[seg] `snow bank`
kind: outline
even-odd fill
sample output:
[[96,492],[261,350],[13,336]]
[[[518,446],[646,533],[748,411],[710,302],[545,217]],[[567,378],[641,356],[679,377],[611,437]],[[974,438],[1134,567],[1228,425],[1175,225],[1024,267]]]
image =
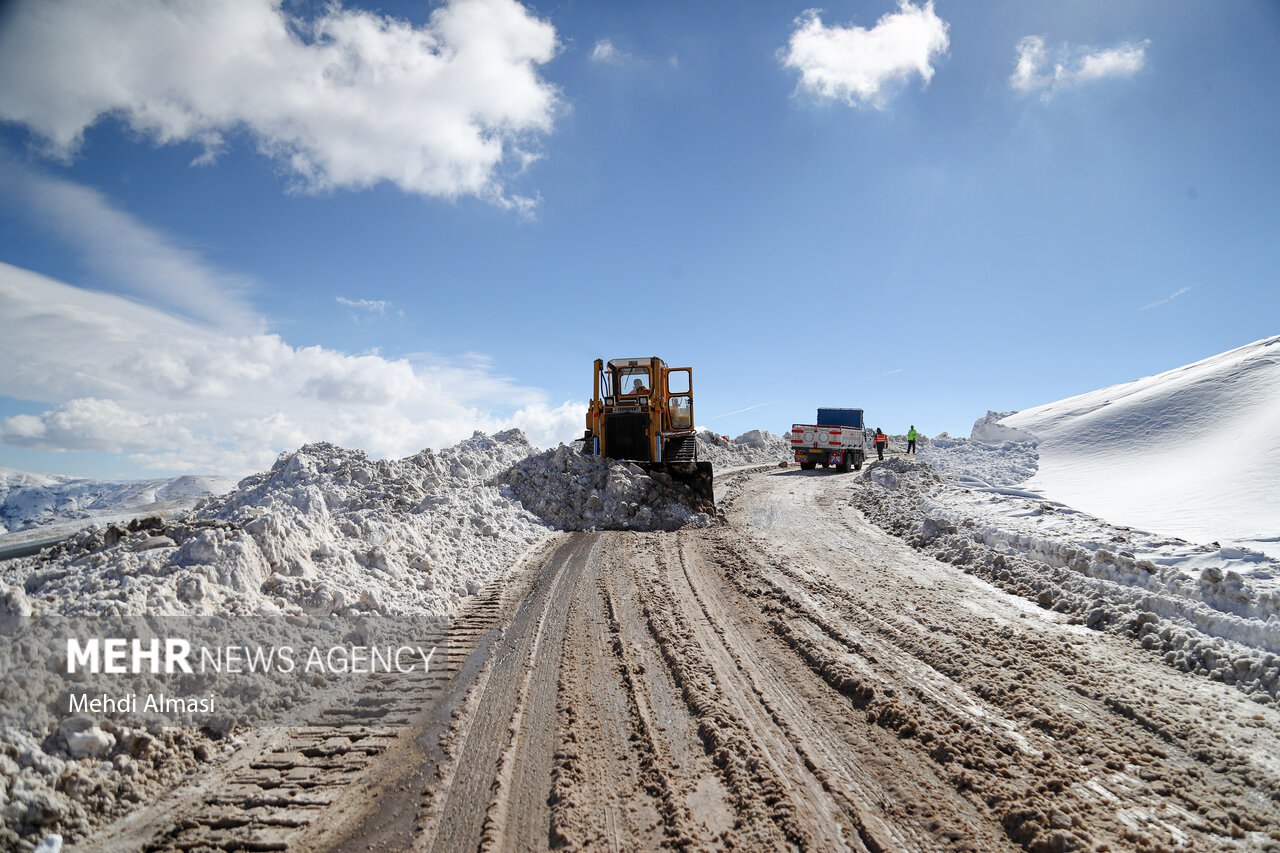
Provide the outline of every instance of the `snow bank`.
[[1035,443],[1037,439],[1035,435],[1029,431],[1015,428],[1007,424],[1004,420],[1017,413],[1012,411],[1006,412],[988,411],[986,415],[976,421],[971,431],[970,440],[993,445],[1002,445],[1009,442],[1020,443]]
[[[1241,549],[1199,546],[1113,525],[1035,496],[1006,489],[973,490],[941,477],[925,462],[898,458],[869,463],[853,492],[852,503],[876,523],[936,557],[1091,628],[1128,634],[1174,667],[1235,685],[1261,703],[1280,701],[1280,562]],[[1001,447],[1020,453],[1028,445],[1012,443]]]
[[[431,627],[430,615],[450,613],[548,534],[548,528],[509,497],[492,479],[535,451],[519,431],[510,431],[487,437],[480,433],[452,448],[384,462],[328,444],[313,444],[282,456],[270,471],[245,479],[231,493],[204,501],[183,516],[82,531],[44,556],[0,562],[0,784],[0,849],[22,849],[54,829],[74,838],[168,785],[227,746],[214,737],[246,724],[294,714],[322,690],[351,688],[334,676],[131,675],[128,690],[190,696],[217,693],[215,713],[150,722],[69,713],[65,638],[173,636],[189,639],[195,649],[247,644],[264,647],[330,647],[411,629],[420,640]],[[83,693],[122,692],[118,678],[84,676]]]
[[790,444],[787,437],[779,436],[763,430],[753,430],[746,432],[729,441],[710,430],[702,429],[697,434],[699,459],[709,461],[718,469],[775,463],[791,458]]
[[1039,455],[1035,443],[1010,441],[997,444],[971,440],[943,438],[939,437],[920,447],[917,455],[921,461],[927,462],[936,470],[953,481],[972,488],[1008,487],[1022,483],[1034,475],[1038,468]]
[[1072,397],[1004,417],[994,426],[1032,433],[1039,441],[1038,472],[1026,485],[1050,498],[1120,524],[1148,529],[1198,542],[1234,543],[1280,556],[1280,397],[1280,338],[1264,339],[1174,370]]
[[481,433],[439,453],[428,450],[401,460],[371,460],[363,453],[324,443],[309,445],[282,457],[269,472],[244,479],[232,493],[199,506],[195,518],[229,521],[233,527],[225,534],[204,532],[182,544],[170,559],[178,566],[214,566],[219,585],[239,590],[251,588],[272,575],[271,594],[286,601],[314,607],[317,596],[330,599],[335,613],[347,603],[365,602],[382,612],[452,612],[462,599],[486,583],[547,532],[539,522],[507,498],[491,479],[535,451],[518,429],[488,436]]

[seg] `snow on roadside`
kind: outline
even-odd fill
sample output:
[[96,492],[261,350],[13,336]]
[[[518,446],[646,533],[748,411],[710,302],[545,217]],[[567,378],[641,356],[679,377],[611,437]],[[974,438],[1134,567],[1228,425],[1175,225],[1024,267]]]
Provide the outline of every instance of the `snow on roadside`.
[[[579,442],[523,459],[498,479],[522,505],[548,524],[560,530],[629,529],[644,531],[677,529],[687,526],[707,527],[715,520],[700,507],[689,488],[661,472],[647,472],[639,465],[582,455]],[[731,440],[704,429],[697,434],[698,460],[711,462],[715,470],[762,464],[775,464],[789,455],[789,441],[763,430],[752,430]]]
[[974,487],[996,489],[1020,484],[1034,475],[1038,467],[1038,453],[1033,442],[1003,441],[993,444],[975,440],[955,439],[939,437],[921,446],[917,454],[920,460],[928,463],[936,470],[955,482]]
[[1036,439],[1032,433],[1014,428],[1007,425],[1003,420],[1017,413],[1013,411],[998,412],[989,410],[986,415],[976,421],[971,431],[970,440],[988,445],[1003,445],[1007,443],[1035,443]]
[[584,455],[578,443],[529,457],[517,463],[499,477],[513,498],[547,524],[561,530],[630,529],[642,531],[673,530],[688,526],[709,527],[715,520],[700,509],[691,490],[663,472],[648,472],[634,464]]
[[763,464],[774,464],[791,458],[791,446],[787,437],[779,436],[764,430],[751,430],[730,440],[709,430],[703,429],[697,433],[699,459],[709,461],[718,469]]
[[[1235,685],[1262,703],[1280,701],[1280,562],[1239,549],[1199,546],[1114,525],[1007,485],[990,485],[1007,466],[990,462],[991,451],[960,443],[915,461],[899,457],[869,464],[852,492],[852,501],[869,519],[925,552],[1092,628],[1129,634],[1171,666]],[[1025,464],[1030,445],[1011,441],[998,449]],[[978,463],[965,474],[965,460]],[[931,465],[947,472],[941,477]]]
[[[69,713],[65,638],[179,636],[201,649],[252,642],[263,647],[329,646],[428,614],[448,614],[548,534],[548,528],[489,481],[534,450],[515,430],[488,436],[478,434],[454,447],[397,460],[372,461],[363,453],[317,443],[283,455],[270,471],[245,479],[229,494],[203,501],[185,516],[82,531],[43,556],[0,562],[0,630],[5,648],[0,698],[0,848],[23,849],[54,829],[75,839],[223,751],[214,735],[289,713],[342,681],[336,676],[131,676],[129,690],[187,695],[217,692],[217,712],[177,725]],[[121,682],[104,676],[83,681],[84,693],[119,691]]]

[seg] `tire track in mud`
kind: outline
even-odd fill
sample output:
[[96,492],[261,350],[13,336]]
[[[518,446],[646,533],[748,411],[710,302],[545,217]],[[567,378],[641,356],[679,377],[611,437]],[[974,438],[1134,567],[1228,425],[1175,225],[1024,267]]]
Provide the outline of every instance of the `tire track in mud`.
[[[651,637],[697,725],[697,732],[730,793],[739,820],[735,828],[744,835],[745,844],[760,849],[781,849],[787,846],[812,847],[814,843],[797,816],[797,804],[788,794],[788,776],[758,742],[747,716],[749,712],[719,678],[715,667],[706,657],[706,650],[694,637],[694,629],[681,614],[678,600],[666,577],[658,548],[654,550],[658,571],[641,579],[640,606]],[[838,835],[829,839],[838,847],[842,846]],[[806,774],[802,768],[797,781],[803,782]],[[756,709],[757,720],[764,716]]]
[[596,545],[594,534],[571,534],[538,566],[532,588],[494,645],[486,672],[467,700],[466,718],[438,812],[425,821],[414,848],[436,851],[470,851],[480,849],[541,849],[549,846],[550,808],[548,801],[554,755],[557,687],[567,614],[567,602]]
[[[1114,642],[1056,624],[1009,626],[1009,607],[998,607],[1002,593],[987,591],[1000,619],[947,604],[963,603],[963,595],[948,600],[968,579],[927,578],[920,583],[891,563],[869,567],[845,566],[845,584],[835,584],[829,571],[805,571],[797,566],[830,564],[825,542],[790,540],[791,548],[777,548],[777,538],[750,534],[748,544],[721,541],[719,554],[726,577],[745,595],[777,611],[774,628],[832,688],[846,693],[875,724],[898,734],[945,769],[958,790],[978,795],[1012,840],[1031,849],[1067,849],[1100,841],[1128,848],[1172,848],[1188,843],[1204,849],[1233,849],[1244,837],[1261,846],[1276,838],[1276,773],[1262,774],[1177,693],[1188,688],[1162,670],[1137,684],[1126,666],[1097,667],[1098,649]],[[807,515],[837,521],[847,536],[876,539],[876,534],[859,529],[855,515],[824,500],[822,486],[812,486]],[[1244,727],[1261,728],[1261,714],[1250,714]],[[922,558],[901,549],[896,555],[908,563]]]
[[843,819],[857,834],[843,843],[857,849],[860,844],[870,850],[1000,849],[1001,836],[982,829],[982,822],[966,802],[952,803],[940,813],[932,805],[951,790],[937,779],[931,767],[912,768],[911,756],[902,756],[892,741],[867,728],[843,695],[836,695],[806,667],[797,665],[797,649],[781,642],[773,629],[776,619],[755,600],[731,597],[718,557],[724,557],[711,544],[738,536],[735,531],[684,540],[679,553],[679,572],[684,576],[710,630],[720,638],[720,646],[741,672],[746,686],[769,716],[777,735],[765,739],[774,755],[793,750],[842,813]]
[[645,670],[626,650],[614,600],[606,578],[600,577],[571,604],[572,631],[561,675],[561,737],[552,795],[552,837],[569,849],[630,849],[669,846],[683,849],[691,844],[693,819],[688,805],[679,797],[672,773],[672,763],[659,739],[654,713],[636,684]]
[[659,790],[649,779],[654,747],[637,721],[614,629],[604,611],[602,583],[598,576],[582,580],[568,609],[572,626],[559,679],[559,739],[552,788],[551,835],[558,845],[570,848],[629,849],[639,846],[657,846],[661,839],[664,807]]

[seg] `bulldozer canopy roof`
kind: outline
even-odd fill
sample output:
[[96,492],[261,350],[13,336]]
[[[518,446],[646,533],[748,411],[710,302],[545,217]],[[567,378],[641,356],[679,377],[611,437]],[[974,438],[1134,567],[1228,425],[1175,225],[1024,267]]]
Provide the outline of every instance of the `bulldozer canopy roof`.
[[643,357],[641,358],[621,358],[613,359],[608,362],[609,367],[615,369],[630,367],[648,367],[654,362],[659,360],[649,357]]

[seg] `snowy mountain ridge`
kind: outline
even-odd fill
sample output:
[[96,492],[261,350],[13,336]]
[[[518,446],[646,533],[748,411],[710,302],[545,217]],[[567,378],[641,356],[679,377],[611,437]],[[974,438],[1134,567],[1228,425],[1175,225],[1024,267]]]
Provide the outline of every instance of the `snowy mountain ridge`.
[[235,482],[223,477],[188,475],[171,478],[129,481],[104,481],[60,475],[39,474],[0,467],[0,539],[36,528],[62,528],[92,521],[104,521],[145,511],[155,512],[189,507],[199,498],[223,494],[234,487]]

